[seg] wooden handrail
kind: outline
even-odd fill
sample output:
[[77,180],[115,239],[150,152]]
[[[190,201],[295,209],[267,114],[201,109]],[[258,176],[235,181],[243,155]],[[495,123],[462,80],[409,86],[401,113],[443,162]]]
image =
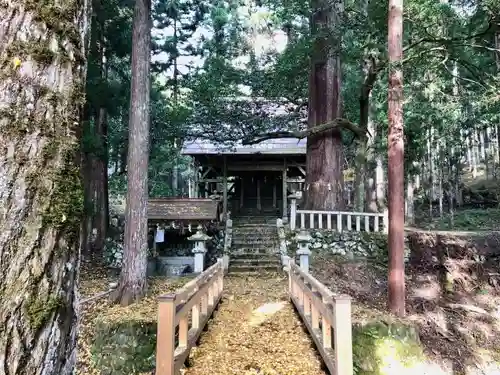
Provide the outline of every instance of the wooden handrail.
[[[159,297],[156,358],[156,375],[178,375],[192,348],[196,342],[208,320],[222,297],[224,270],[223,258],[219,258],[217,262],[197,277],[172,294],[164,295]],[[178,325],[178,339],[176,343],[176,329]]]
[[332,375],[353,375],[352,339],[351,306],[351,297],[344,295],[336,295],[316,279],[302,270],[291,259],[289,267],[289,292],[290,298],[296,307],[328,369]]

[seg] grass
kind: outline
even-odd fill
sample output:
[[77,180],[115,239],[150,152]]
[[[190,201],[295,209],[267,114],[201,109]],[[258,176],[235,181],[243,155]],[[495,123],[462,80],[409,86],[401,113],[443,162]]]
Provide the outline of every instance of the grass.
[[447,214],[439,218],[435,218],[420,225],[423,229],[450,230],[491,231],[500,230],[500,208],[485,208],[481,209],[470,209],[460,210],[454,213],[453,215]]

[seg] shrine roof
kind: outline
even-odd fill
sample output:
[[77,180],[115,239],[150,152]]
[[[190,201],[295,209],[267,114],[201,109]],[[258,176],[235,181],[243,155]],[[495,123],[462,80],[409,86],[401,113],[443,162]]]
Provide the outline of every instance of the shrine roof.
[[253,154],[282,155],[289,155],[306,154],[306,139],[288,138],[283,138],[279,139],[275,139],[267,140],[255,145],[246,145],[244,146],[239,142],[233,145],[227,145],[210,142],[210,141],[201,139],[185,142],[181,152],[185,155],[219,154],[230,154],[249,155]]
[[210,199],[196,198],[152,198],[148,200],[148,220],[182,221],[182,220],[203,221],[218,220],[218,201]]

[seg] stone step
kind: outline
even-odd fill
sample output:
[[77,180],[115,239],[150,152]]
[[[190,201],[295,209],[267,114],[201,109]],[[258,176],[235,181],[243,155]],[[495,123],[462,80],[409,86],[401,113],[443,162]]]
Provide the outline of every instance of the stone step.
[[278,241],[278,238],[277,233],[267,233],[263,234],[257,233],[248,233],[242,234],[238,233],[240,234],[233,234],[233,239],[255,241],[262,241],[263,239],[268,240]]
[[233,233],[277,233],[277,227],[275,226],[265,226],[265,227],[261,225],[249,225],[251,226],[238,227],[234,227],[233,229]]
[[245,247],[240,248],[232,248],[230,255],[231,258],[244,257],[255,257],[276,256],[280,253],[278,247],[269,249],[267,248],[263,248],[255,247],[257,248]]
[[240,271],[229,273],[229,277],[241,278],[243,277],[247,278],[262,277],[275,277],[281,274],[282,276],[282,269],[278,269],[280,270],[262,270],[244,271]]
[[280,258],[275,254],[255,254],[247,253],[245,254],[238,254],[234,255],[229,259],[229,263],[239,264],[244,263],[263,263],[261,264],[281,262]]
[[274,229],[276,229],[276,223],[237,223],[233,222],[233,230],[243,230],[241,231],[250,230],[254,230],[255,228],[259,228],[263,230]]
[[235,265],[230,263],[229,268],[229,272],[232,273],[240,273],[253,272],[257,271],[258,274],[258,272],[267,271],[279,271],[281,268],[279,264],[267,265],[269,264],[257,265]]
[[233,236],[232,240],[232,244],[237,245],[243,245],[247,244],[252,245],[256,245],[258,244],[266,246],[270,245],[274,245],[278,244],[278,240],[277,239],[266,237],[268,238],[258,237],[249,238],[243,237],[237,237]]
[[263,265],[278,266],[280,265],[280,261],[281,260],[276,257],[268,258],[261,258],[257,257],[253,256],[255,257],[247,257],[243,258],[241,257],[237,257],[230,259],[230,261],[229,265],[232,266],[231,265],[235,266],[239,265],[243,266],[244,265],[248,266],[249,265]]

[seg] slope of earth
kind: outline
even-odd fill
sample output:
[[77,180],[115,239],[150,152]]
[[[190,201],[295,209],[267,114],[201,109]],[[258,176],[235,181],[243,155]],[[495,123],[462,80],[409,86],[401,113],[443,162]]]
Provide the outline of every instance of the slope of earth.
[[269,375],[326,375],[322,368],[322,363],[300,321],[288,299],[287,293],[288,283],[284,274],[271,273],[257,276],[229,276],[225,278],[224,297],[214,318],[209,324],[208,330],[201,335],[199,346],[192,350],[189,361],[189,366],[185,370],[185,375],[248,375],[252,374]]
[[[157,297],[162,294],[170,293],[181,287],[190,279],[186,278],[167,279],[163,278],[151,278],[147,281],[149,286],[147,297],[140,301],[127,307],[111,304],[108,297],[104,297],[82,304],[80,308],[80,319],[76,373],[78,375],[108,375],[151,374],[155,365],[157,306]],[[79,289],[82,300],[107,290],[110,282],[115,282],[117,278],[116,272],[110,271],[101,265],[93,262],[82,263]]]
[[[408,316],[401,321],[387,313],[387,268],[364,260],[355,260],[323,253],[313,255],[311,270],[312,274],[336,293],[345,293],[353,296],[353,325],[362,327],[375,322],[395,322],[408,325],[416,328],[419,344],[428,360],[440,368],[433,367],[428,372],[433,375],[452,374],[473,374],[500,375],[500,266],[497,255],[491,255],[492,248],[486,248],[486,241],[474,240],[459,237],[425,234],[418,239],[423,251],[415,263],[407,264],[406,270],[407,308]],[[373,372],[369,369],[362,374],[383,374],[383,372]],[[442,259],[438,260],[438,254],[446,254]]]

